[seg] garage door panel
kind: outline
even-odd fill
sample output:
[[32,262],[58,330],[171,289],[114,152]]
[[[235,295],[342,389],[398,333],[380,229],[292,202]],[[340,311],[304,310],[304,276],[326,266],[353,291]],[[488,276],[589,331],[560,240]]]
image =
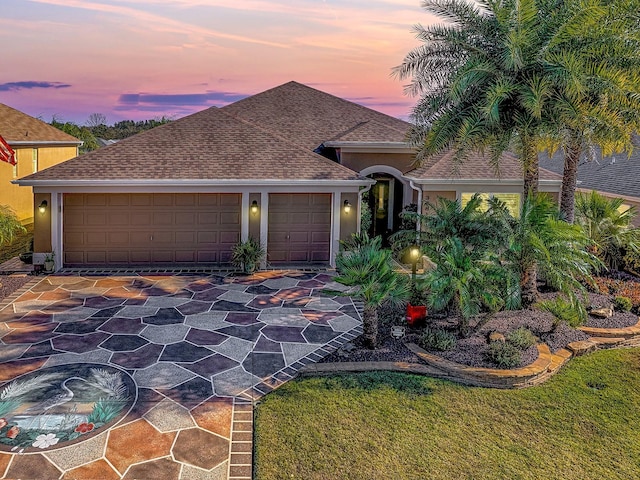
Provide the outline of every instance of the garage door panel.
[[196,226],[196,214],[192,212],[182,212],[177,214],[175,218],[175,224],[182,226]]
[[235,212],[224,212],[220,214],[219,223],[222,225],[234,225],[239,224],[240,220],[240,216],[239,213]]
[[173,214],[170,212],[153,212],[153,225],[171,225],[174,223]]
[[124,251],[110,251],[108,255],[108,263],[115,264],[125,264],[129,263],[129,256],[128,252]]
[[103,264],[106,263],[106,257],[107,259],[106,251],[102,250],[91,250],[86,252],[86,259],[87,263]]
[[106,213],[89,212],[85,214],[85,222],[87,226],[103,226],[107,224],[107,217]]
[[152,221],[152,217],[151,213],[147,212],[134,212],[136,213],[131,213],[130,218],[131,220],[130,225],[133,226],[135,225],[140,226],[147,226],[151,225]]
[[196,252],[190,250],[188,251],[176,251],[175,254],[175,262],[178,263],[195,263],[196,260],[195,255]]
[[239,231],[220,231],[219,234],[219,243],[225,245],[232,245],[236,243],[240,240],[240,235]]
[[329,261],[331,225],[332,194],[271,194],[269,198],[268,255],[268,261],[273,264],[288,264],[325,263]]
[[123,265],[219,263],[230,262],[231,247],[240,240],[241,195],[237,194],[65,194],[63,219],[64,243],[64,253],[63,258],[65,265]]
[[215,212],[208,212],[206,213],[200,213],[198,216],[198,224],[202,226],[217,225],[219,222],[219,213]]
[[[131,206],[150,206],[152,203],[152,198],[150,195],[146,194],[131,194],[130,197],[130,202]],[[66,202],[66,197],[65,200]]]
[[86,232],[86,244],[92,247],[98,245],[102,246],[107,244],[107,237],[106,232]]
[[130,222],[129,218],[129,214],[125,212],[108,212],[108,224],[112,226],[128,226]]

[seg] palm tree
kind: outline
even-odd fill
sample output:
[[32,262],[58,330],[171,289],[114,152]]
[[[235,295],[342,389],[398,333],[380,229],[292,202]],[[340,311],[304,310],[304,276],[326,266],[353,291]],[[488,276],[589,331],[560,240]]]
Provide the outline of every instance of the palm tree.
[[[575,209],[575,194],[578,162],[581,156],[608,155],[618,152],[630,153],[633,148],[632,137],[640,128],[640,31],[637,24],[637,12],[640,7],[637,0],[603,0],[593,4],[592,11],[581,19],[589,28],[581,27],[558,43],[554,54],[557,71],[555,75],[563,95],[570,101],[558,101],[557,128],[551,133],[551,152],[561,146],[564,152],[564,166],[560,209],[567,221],[573,224]],[[563,3],[563,9],[552,3],[548,16],[556,19],[569,15],[573,7],[572,3]],[[596,144],[599,148],[599,152],[594,148]]]
[[21,233],[26,231],[24,227],[18,219],[14,211],[8,206],[4,205],[0,205],[0,246],[11,242],[16,234]]
[[592,269],[600,264],[597,259],[586,250],[589,241],[579,226],[569,224],[561,220],[558,208],[546,195],[527,196],[524,201],[518,218],[506,218],[503,223],[508,229],[508,240],[503,251],[498,253],[501,262],[516,272],[520,279],[521,300],[524,306],[529,306],[536,302],[538,297],[537,281],[538,275],[552,286],[571,298],[575,298],[575,292],[585,290],[581,282],[589,280]]
[[623,199],[617,198],[609,199],[595,191],[588,194],[577,194],[576,199],[576,221],[583,229],[585,234],[591,241],[590,251],[595,255],[609,268],[617,269],[621,265],[625,250],[640,252],[640,228],[633,228],[631,222],[636,213],[635,207],[623,208]]
[[345,285],[355,287],[348,293],[361,299],[364,303],[363,318],[363,335],[366,345],[370,348],[375,348],[378,342],[378,317],[377,310],[383,302],[399,303],[409,298],[410,288],[406,277],[402,277],[393,270],[391,250],[381,249],[381,236],[365,242],[355,242],[352,249],[339,252],[336,258],[336,267],[339,273],[335,280]]
[[453,237],[432,253],[432,260],[436,262],[436,267],[425,275],[425,281],[429,286],[428,307],[436,311],[440,311],[452,305],[457,313],[461,318],[460,330],[464,332],[468,326],[469,318],[479,313],[484,306],[494,311],[503,303],[499,295],[495,290],[496,282],[490,275],[491,269],[480,249],[466,249],[462,242],[459,238]]
[[[594,43],[594,35],[607,30],[600,25],[615,25],[614,10],[601,7],[604,0],[563,1],[549,0],[507,0],[500,2],[485,0],[473,3],[463,0],[425,0],[422,6],[430,12],[448,21],[448,25],[416,26],[417,36],[424,44],[410,52],[395,72],[402,79],[411,78],[407,93],[422,96],[414,109],[415,124],[410,138],[419,148],[418,160],[454,148],[461,162],[473,150],[488,150],[496,167],[501,153],[510,147],[517,151],[523,164],[524,194],[536,193],[538,186],[538,153],[551,136],[557,139],[566,119],[586,119],[585,115],[596,115],[607,103],[603,101],[589,103],[586,99],[603,92],[614,98],[633,98],[633,95],[611,95],[613,84],[632,94],[629,83],[617,78],[622,68],[615,69],[614,61],[600,61],[602,54],[612,55],[606,48],[611,35]],[[629,43],[635,47],[636,34],[628,33]],[[615,101],[609,109],[615,111],[624,103]],[[630,5],[637,5],[637,0],[628,0]]]

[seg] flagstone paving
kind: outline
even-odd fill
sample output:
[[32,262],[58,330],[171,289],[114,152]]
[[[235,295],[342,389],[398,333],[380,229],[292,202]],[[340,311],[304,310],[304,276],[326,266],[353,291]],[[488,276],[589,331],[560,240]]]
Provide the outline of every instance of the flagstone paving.
[[253,402],[296,375],[300,368],[327,355],[362,332],[360,316],[351,298],[334,294],[343,287],[333,281],[332,273],[273,271],[248,276],[160,274],[156,275],[101,276],[60,274],[31,282],[0,314],[0,473],[5,478],[122,479],[139,478],[186,479],[251,479],[252,423]]

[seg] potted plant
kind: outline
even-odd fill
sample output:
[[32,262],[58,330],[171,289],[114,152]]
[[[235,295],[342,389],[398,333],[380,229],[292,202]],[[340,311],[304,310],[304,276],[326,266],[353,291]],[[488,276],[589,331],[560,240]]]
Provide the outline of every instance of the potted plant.
[[244,273],[249,274],[253,273],[256,269],[258,264],[266,254],[265,250],[258,241],[251,237],[250,237],[245,241],[240,241],[233,247],[231,260],[233,265],[240,268]]
[[55,252],[51,252],[46,255],[44,263],[45,270],[48,274],[54,271],[54,267],[55,265],[54,261],[55,257]]

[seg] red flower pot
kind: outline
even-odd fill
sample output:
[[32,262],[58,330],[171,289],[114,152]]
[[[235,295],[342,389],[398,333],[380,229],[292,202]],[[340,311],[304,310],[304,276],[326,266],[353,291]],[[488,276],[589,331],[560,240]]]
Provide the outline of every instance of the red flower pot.
[[406,313],[406,319],[410,327],[415,327],[423,324],[426,318],[427,312],[426,306],[413,306],[408,303]]

